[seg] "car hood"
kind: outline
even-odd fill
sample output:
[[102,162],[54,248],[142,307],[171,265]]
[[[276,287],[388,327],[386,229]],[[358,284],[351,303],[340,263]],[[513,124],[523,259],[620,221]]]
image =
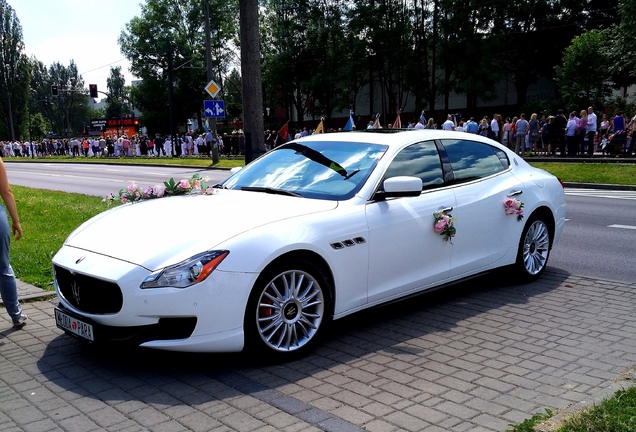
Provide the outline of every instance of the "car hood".
[[305,215],[334,209],[339,204],[335,201],[319,200],[242,191],[218,190],[212,195],[192,195],[155,199],[119,206],[96,216],[83,224],[67,238],[65,245],[123,260],[153,270],[179,262],[197,253],[214,248],[231,238],[252,229],[275,222]]

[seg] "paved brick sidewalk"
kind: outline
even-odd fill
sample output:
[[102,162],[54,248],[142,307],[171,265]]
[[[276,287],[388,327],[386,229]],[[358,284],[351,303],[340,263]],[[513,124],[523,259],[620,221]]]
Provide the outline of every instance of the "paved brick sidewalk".
[[571,276],[553,268],[540,281],[526,285],[510,285],[499,273],[341,320],[314,352],[301,359],[281,364],[270,364],[240,355],[201,355],[115,348],[96,349],[67,336],[54,327],[53,300],[32,300],[23,305],[31,320],[23,330],[13,330],[4,310],[0,313],[0,430],[5,431],[290,431],[505,431],[510,423],[517,423],[546,408],[554,410],[573,409],[611,395],[617,388],[631,384],[623,379],[636,363],[636,285]]

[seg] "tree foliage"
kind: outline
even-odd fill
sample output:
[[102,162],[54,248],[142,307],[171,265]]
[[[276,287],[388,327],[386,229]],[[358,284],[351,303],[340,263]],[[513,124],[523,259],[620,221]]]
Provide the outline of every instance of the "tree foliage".
[[604,48],[605,37],[603,31],[597,30],[591,30],[575,38],[564,53],[562,65],[556,67],[557,78],[563,99],[568,106],[584,107],[588,105],[603,106],[604,102],[611,93],[611,86],[606,68],[607,62],[607,54]]
[[57,85],[58,89],[58,96],[53,97],[50,104],[51,120],[52,126],[54,131],[64,136],[71,136],[80,134],[90,119],[90,109],[88,103],[88,93],[85,87],[84,81],[78,71],[76,64],[71,60],[68,67],[56,62],[49,67],[48,73],[51,83]]
[[129,99],[126,93],[125,84],[125,78],[121,71],[121,66],[111,67],[109,76],[107,79],[107,86],[108,92],[106,112],[106,118],[117,118],[126,117],[132,114],[132,107]]
[[[122,32],[119,39],[121,50],[131,63],[131,72],[142,80],[141,85],[132,93],[142,114],[143,122],[151,132],[166,132],[170,119],[168,100],[172,99],[173,116],[183,122],[195,113],[200,119],[205,95],[204,88],[207,82],[205,51],[204,0],[188,0],[179,2],[168,0],[148,0],[142,7],[141,16],[133,18]],[[234,53],[231,47],[237,36],[238,4],[237,0],[209,0],[210,8],[216,12],[211,15],[212,64],[216,75],[222,78],[229,70],[230,61]],[[172,96],[169,88],[172,84]]]
[[29,85],[30,78],[27,58],[23,53],[24,45],[22,37],[22,29],[18,18],[13,9],[7,4],[6,0],[0,0],[0,62],[2,66],[0,70],[0,110],[2,114],[0,118],[0,136],[7,136],[12,140],[23,137],[28,130],[28,113]]
[[[616,104],[607,97],[612,87],[625,89],[636,82],[636,57],[630,54],[636,49],[636,0],[438,0],[261,0],[259,9],[263,106],[271,108],[266,127],[273,128],[289,120],[299,127],[326,117],[328,127],[342,127],[350,109],[357,109],[362,116],[383,113],[382,125],[393,121],[396,111],[415,106],[414,113],[403,113],[403,122],[419,117],[420,109],[445,111],[462,103],[471,115],[480,115],[487,102],[497,100],[513,109],[545,106],[558,107]],[[131,72],[141,79],[141,86],[127,87],[120,69],[112,67],[108,82],[107,117],[128,116],[133,106],[142,112],[142,122],[152,134],[185,125],[186,120],[197,116],[201,125],[203,100],[209,98],[203,87],[208,83],[204,5],[210,4],[211,62],[214,79],[220,86],[230,120],[244,115],[240,65],[239,0],[142,0],[141,14],[126,25],[119,38],[121,51],[131,62]],[[47,67],[35,58],[25,59],[20,22],[6,0],[0,0],[0,58],[4,66],[0,73],[0,139],[38,137],[44,128],[62,135],[77,134],[94,113],[88,108],[84,82],[72,60],[67,67],[56,62]],[[558,93],[538,99],[532,88],[539,78],[553,79]],[[61,89],[57,97],[51,97],[51,84]],[[508,88],[516,90],[516,99],[508,100]]]

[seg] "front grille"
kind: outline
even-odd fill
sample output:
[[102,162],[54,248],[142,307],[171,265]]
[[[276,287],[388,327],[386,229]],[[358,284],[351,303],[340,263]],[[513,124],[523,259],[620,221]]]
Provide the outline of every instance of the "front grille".
[[68,303],[78,310],[92,314],[113,314],[120,311],[123,303],[123,298],[120,287],[117,284],[78,273],[73,273],[68,270],[54,264],[54,276],[61,294]]

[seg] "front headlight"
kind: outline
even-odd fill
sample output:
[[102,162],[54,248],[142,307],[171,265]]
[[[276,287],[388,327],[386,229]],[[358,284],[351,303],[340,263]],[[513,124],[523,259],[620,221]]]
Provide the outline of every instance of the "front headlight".
[[155,271],[146,277],[140,286],[141,289],[166,287],[179,288],[185,288],[205,280],[212,272],[228,255],[229,251],[224,250],[222,251],[209,251],[194,256],[178,264]]

